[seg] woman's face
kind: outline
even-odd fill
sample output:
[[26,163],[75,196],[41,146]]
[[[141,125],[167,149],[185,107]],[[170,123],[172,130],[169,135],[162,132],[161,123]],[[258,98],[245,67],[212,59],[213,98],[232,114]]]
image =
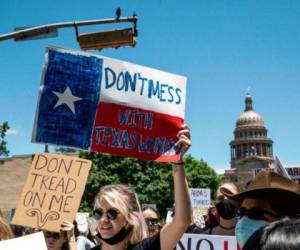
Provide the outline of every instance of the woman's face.
[[49,250],[61,250],[63,245],[66,241],[65,237],[60,233],[47,231],[43,231],[45,237],[47,248]]
[[102,238],[107,239],[111,238],[112,237],[117,233],[125,226],[127,225],[127,222],[124,215],[121,214],[119,210],[111,206],[106,200],[102,199],[97,208],[100,213],[98,213],[100,217],[98,220],[98,230],[101,235]]

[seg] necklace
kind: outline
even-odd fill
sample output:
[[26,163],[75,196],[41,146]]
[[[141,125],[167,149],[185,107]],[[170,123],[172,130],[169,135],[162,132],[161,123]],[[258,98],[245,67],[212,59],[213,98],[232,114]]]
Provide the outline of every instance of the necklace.
[[225,230],[231,230],[235,228],[235,226],[231,227],[225,227],[220,224],[219,223],[219,227]]

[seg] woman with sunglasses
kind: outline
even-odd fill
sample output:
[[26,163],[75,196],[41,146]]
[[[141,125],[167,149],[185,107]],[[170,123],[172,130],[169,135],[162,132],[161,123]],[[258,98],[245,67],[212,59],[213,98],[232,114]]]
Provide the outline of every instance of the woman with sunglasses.
[[76,242],[74,234],[74,225],[70,222],[66,221],[65,220],[61,226],[61,231],[59,232],[45,231],[46,230],[43,231],[47,247],[48,250],[77,250]]
[[191,221],[191,206],[187,183],[185,176],[183,162],[183,156],[191,145],[190,134],[189,128],[184,124],[178,134],[178,140],[175,145],[181,148],[180,157],[180,161],[173,164],[173,172],[176,213],[172,221],[166,224],[159,233],[152,237],[146,239],[147,235],[147,228],[141,210],[136,193],[129,186],[123,185],[109,185],[102,188],[96,197],[95,202],[94,216],[98,221],[97,227],[101,241],[100,245],[93,248],[90,250],[137,250],[152,249],[173,250],[189,225]]

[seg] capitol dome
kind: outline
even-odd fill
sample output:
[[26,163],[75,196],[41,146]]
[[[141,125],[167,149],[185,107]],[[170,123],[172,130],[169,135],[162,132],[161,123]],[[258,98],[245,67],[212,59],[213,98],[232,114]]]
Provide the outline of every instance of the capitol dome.
[[238,127],[243,126],[264,126],[264,122],[262,118],[258,113],[253,110],[252,103],[252,98],[248,93],[245,100],[245,111],[242,113],[240,115],[236,122],[236,126]]
[[273,155],[273,151],[272,147],[273,141],[268,137],[267,132],[268,132],[265,126],[264,121],[261,115],[254,111],[252,104],[252,98],[250,94],[247,94],[245,100],[245,108],[236,121],[236,126],[234,132],[234,140],[230,141],[231,153],[231,162],[234,168],[235,163],[246,160],[253,159],[263,159],[267,161],[272,161]]

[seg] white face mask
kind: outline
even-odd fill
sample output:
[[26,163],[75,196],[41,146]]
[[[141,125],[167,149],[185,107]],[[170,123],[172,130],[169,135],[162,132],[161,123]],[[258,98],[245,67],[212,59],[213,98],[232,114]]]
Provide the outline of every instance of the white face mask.
[[240,248],[243,248],[248,239],[250,238],[252,234],[260,228],[268,224],[268,222],[263,220],[259,220],[251,219],[246,216],[243,216],[237,223],[235,229],[235,234]]

